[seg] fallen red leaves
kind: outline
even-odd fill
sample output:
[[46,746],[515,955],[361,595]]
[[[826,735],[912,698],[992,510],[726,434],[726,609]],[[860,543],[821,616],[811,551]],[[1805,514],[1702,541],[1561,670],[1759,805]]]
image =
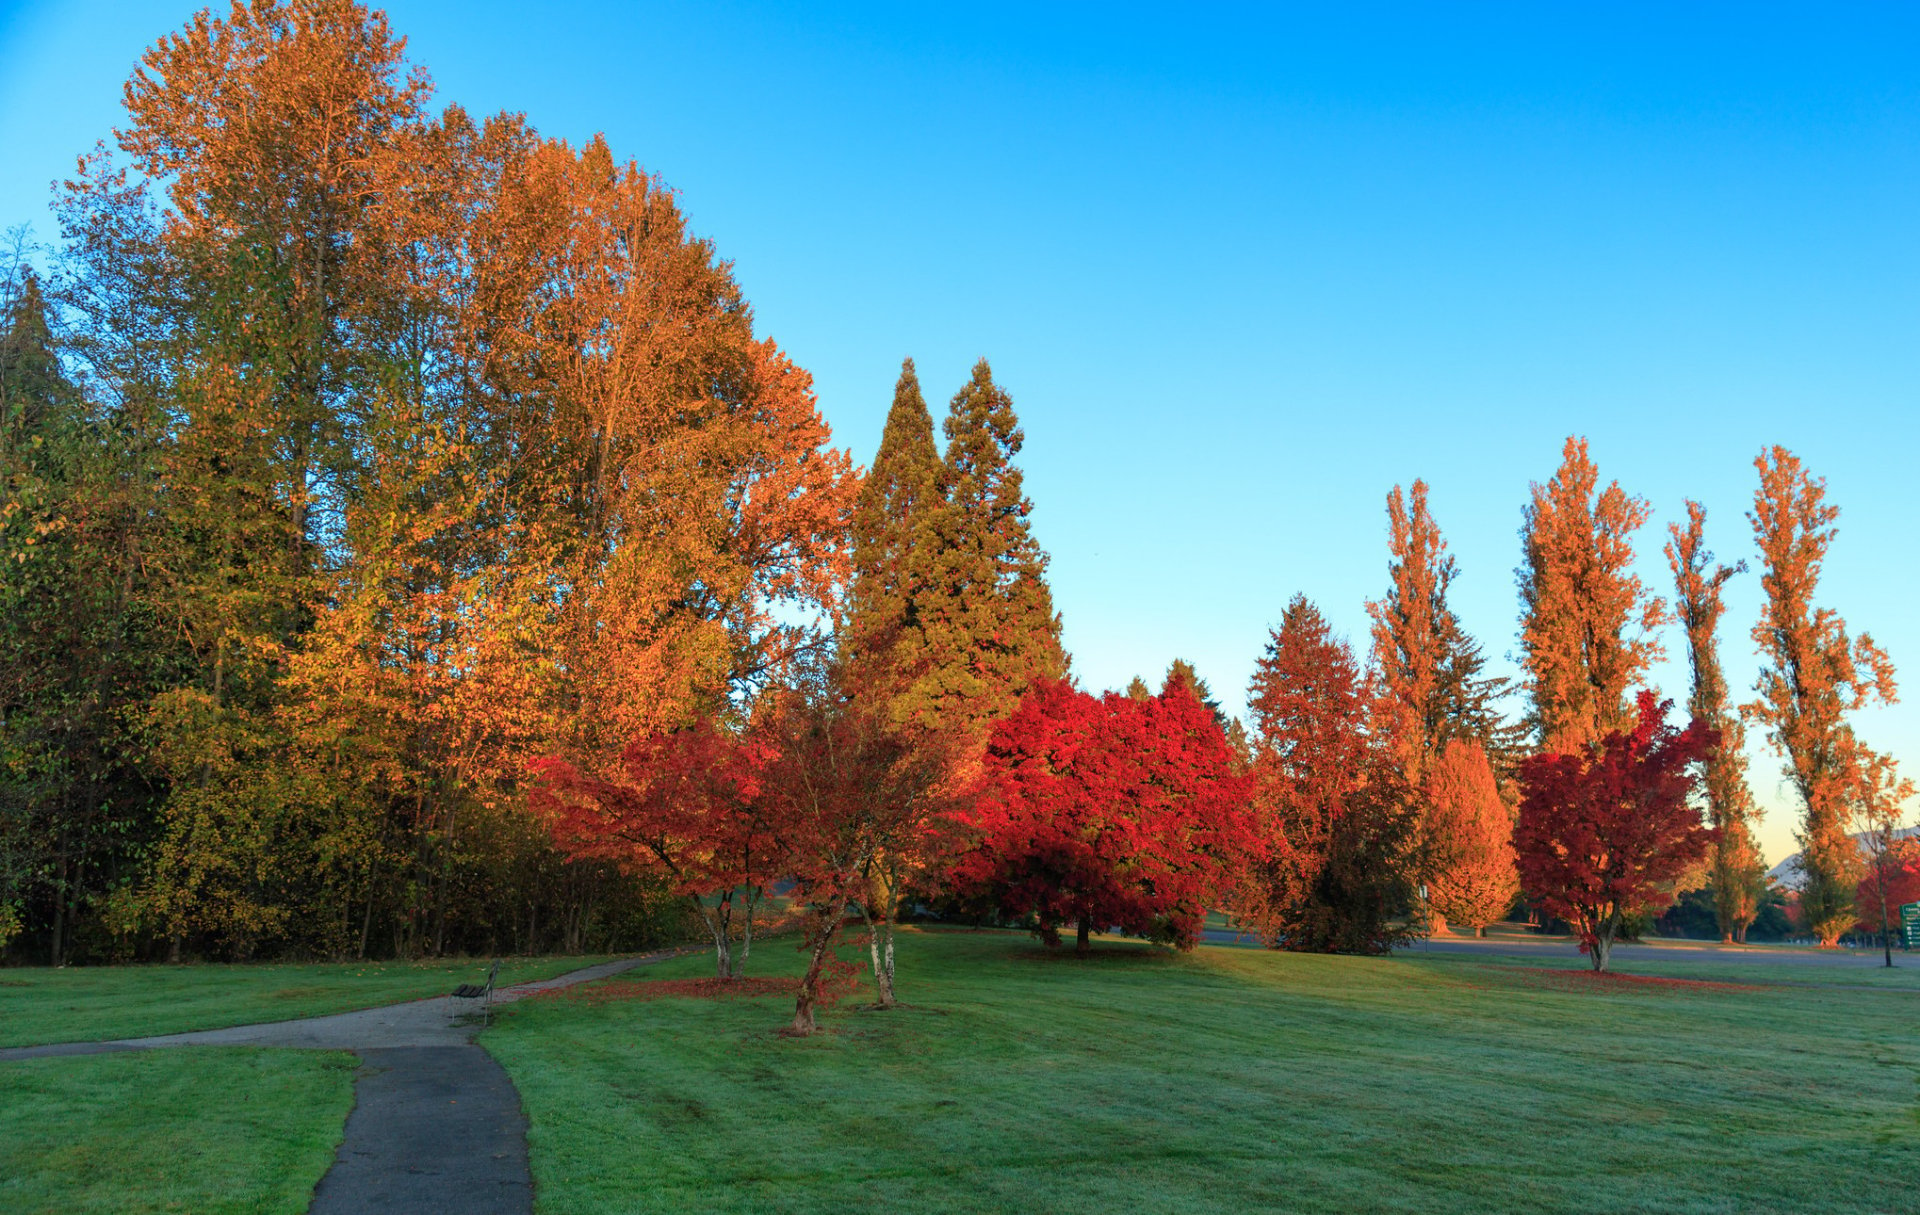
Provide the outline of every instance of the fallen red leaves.
[[537,998],[563,998],[584,1001],[591,1005],[630,1000],[646,1001],[667,998],[700,999],[732,999],[795,995],[798,980],[787,978],[767,978],[743,977],[731,980],[715,978],[637,981],[612,981],[587,987],[562,989],[541,993]]
[[1505,976],[1523,985],[1566,991],[1590,991],[1614,988],[1661,988],[1694,991],[1748,992],[1766,990],[1764,986],[1759,985],[1629,974],[1613,972],[1599,973],[1589,969],[1547,970],[1514,969],[1504,972]]

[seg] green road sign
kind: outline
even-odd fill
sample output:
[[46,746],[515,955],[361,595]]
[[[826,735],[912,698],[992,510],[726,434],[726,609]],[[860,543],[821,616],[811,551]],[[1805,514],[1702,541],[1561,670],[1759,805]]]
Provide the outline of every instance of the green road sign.
[[1911,949],[1920,948],[1920,901],[1903,905],[1900,910],[1900,918],[1904,947]]

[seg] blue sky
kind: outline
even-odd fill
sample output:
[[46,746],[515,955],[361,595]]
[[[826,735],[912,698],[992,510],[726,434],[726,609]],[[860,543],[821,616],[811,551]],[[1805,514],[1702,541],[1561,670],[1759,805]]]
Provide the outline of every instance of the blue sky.
[[[1565,435],[1588,435],[1599,467],[1656,508],[1639,544],[1643,576],[1665,589],[1660,543],[1689,495],[1708,505],[1710,543],[1727,560],[1752,554],[1745,512],[1761,446],[1784,442],[1824,476],[1843,514],[1822,597],[1920,679],[1915,479],[1920,348],[1920,10],[1910,7],[1340,5],[1320,9],[971,5],[931,14],[915,6],[404,3],[387,9],[448,100],[478,112],[523,110],[543,132],[579,140],[596,132],[677,188],[695,227],[733,260],[762,328],[812,371],[839,442],[870,458],[902,355],[915,357],[936,412],[983,353],[1014,396],[1029,438],[1023,461],[1076,669],[1089,686],[1114,686],[1188,656],[1234,711],[1266,633],[1295,591],[1307,593],[1358,644],[1385,572],[1383,495],[1420,476],[1462,568],[1455,606],[1501,667],[1515,646],[1517,529],[1529,482],[1551,476]],[[119,88],[143,46],[186,20],[187,4],[70,2],[0,6],[0,227],[28,221],[47,239],[46,184],[116,121]],[[1757,577],[1733,587],[1724,656],[1737,689],[1752,683]],[[1920,770],[1920,710],[1909,703],[1861,717],[1862,733]],[[1793,849],[1778,763],[1754,744],[1753,785],[1772,811],[1761,835],[1771,860]],[[1685,697],[1679,660],[1657,672],[1663,688]]]

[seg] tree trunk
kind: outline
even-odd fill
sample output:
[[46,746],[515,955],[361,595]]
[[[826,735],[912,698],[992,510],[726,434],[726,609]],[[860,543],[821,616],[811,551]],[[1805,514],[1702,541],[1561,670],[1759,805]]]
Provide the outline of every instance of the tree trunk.
[[717,977],[723,981],[733,978],[733,967],[726,921],[715,911],[709,911],[700,895],[689,895],[715,944]]
[[788,1033],[792,1036],[809,1036],[818,1030],[814,1012],[817,1003],[820,977],[844,912],[843,909],[818,927],[818,938],[811,952],[808,968],[804,975],[796,1001],[795,1014]]
[[1088,954],[1091,948],[1090,943],[1091,923],[1090,914],[1083,913],[1079,918],[1077,928],[1076,953],[1082,955]]
[[1596,939],[1591,951],[1592,962],[1596,973],[1607,973],[1610,961],[1610,952],[1613,941],[1614,929],[1612,924],[1606,924],[1596,934]]
[[1436,911],[1429,910],[1429,936],[1437,937],[1450,935],[1445,915]]
[[1475,936],[1478,938],[1485,938],[1487,935],[1487,925],[1479,925],[1475,927]]
[[744,902],[745,910],[745,919],[743,925],[742,947],[739,953],[739,964],[743,966],[750,957],[755,915],[761,892],[758,886],[747,886]]
[[894,950],[891,921],[883,918],[871,924],[870,950],[877,995],[875,1007],[879,1009],[890,1009],[896,1006],[894,983]]

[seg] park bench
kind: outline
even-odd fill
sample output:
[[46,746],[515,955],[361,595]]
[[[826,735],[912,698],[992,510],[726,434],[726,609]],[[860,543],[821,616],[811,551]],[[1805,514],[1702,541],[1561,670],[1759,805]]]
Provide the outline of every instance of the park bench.
[[449,1020],[451,1020],[453,1007],[452,1001],[456,999],[471,1000],[476,999],[482,1000],[483,1017],[486,1023],[490,1024],[491,998],[494,992],[499,964],[497,958],[489,968],[485,981],[481,984],[463,983],[456,987],[449,997]]

